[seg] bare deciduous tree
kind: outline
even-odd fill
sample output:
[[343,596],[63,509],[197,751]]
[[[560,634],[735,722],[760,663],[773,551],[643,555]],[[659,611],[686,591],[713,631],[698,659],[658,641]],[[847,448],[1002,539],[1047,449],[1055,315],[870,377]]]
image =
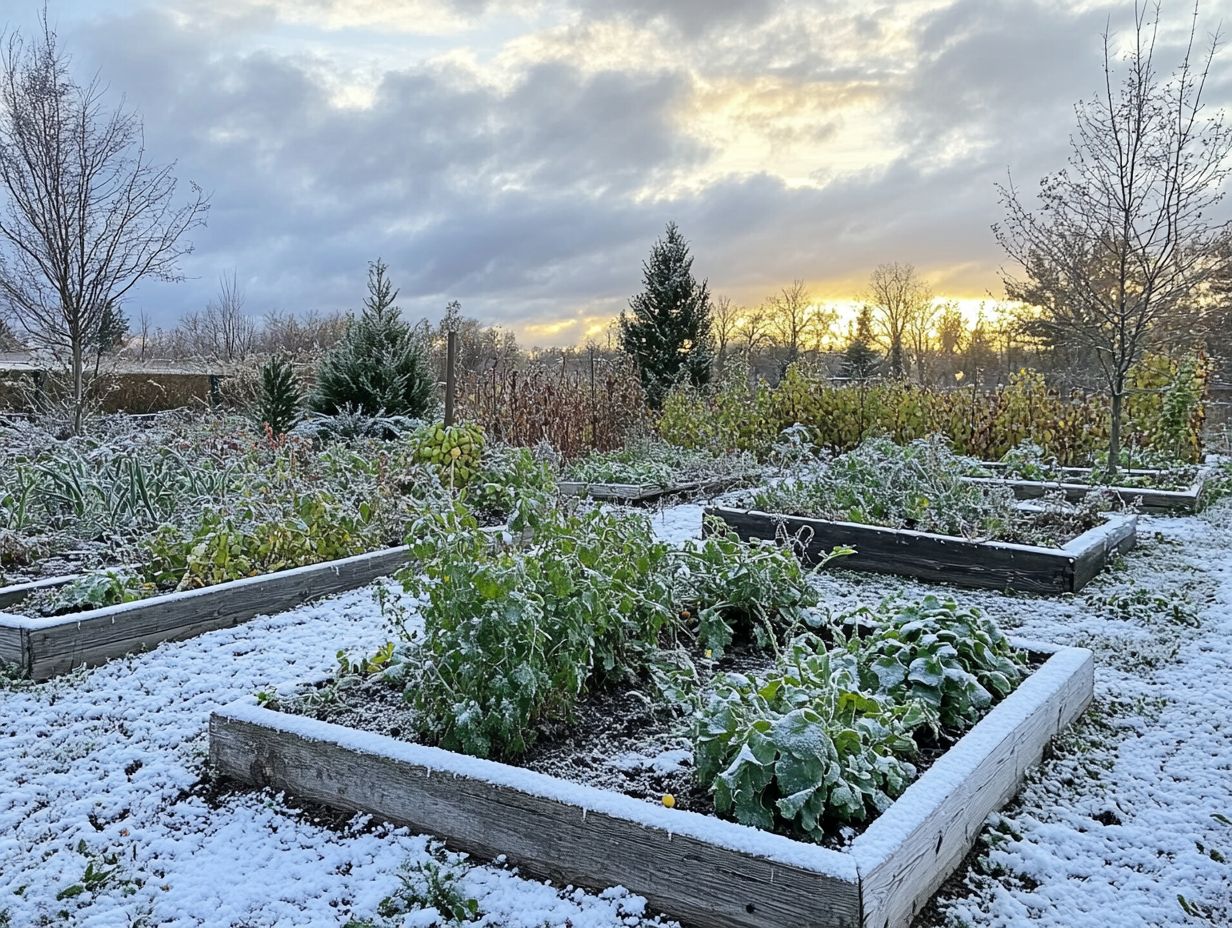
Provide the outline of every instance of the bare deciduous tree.
[[933,346],[936,334],[935,328],[940,308],[931,298],[919,305],[917,311],[908,317],[906,333],[909,339],[916,369],[916,378],[919,383],[926,385],[929,380],[929,371],[928,356]]
[[1011,180],[998,188],[1006,219],[993,230],[1008,255],[1023,269],[1021,277],[1006,273],[1007,294],[1039,305],[1038,328],[1084,344],[1096,358],[1110,401],[1109,469],[1119,465],[1123,402],[1129,369],[1145,350],[1177,336],[1178,309],[1194,291],[1225,271],[1230,224],[1213,216],[1229,172],[1232,135],[1221,113],[1205,114],[1203,96],[1219,42],[1216,35],[1204,50],[1197,49],[1198,10],[1196,4],[1181,62],[1166,79],[1156,70],[1155,49],[1160,27],[1160,6],[1135,5],[1134,35],[1119,78],[1110,33],[1103,34],[1103,87],[1097,96],[1076,105],[1077,124],[1067,168],[1043,179],[1036,210],[1024,204]]
[[711,305],[711,334],[714,341],[715,353],[715,379],[719,378],[725,366],[729,349],[735,339],[738,322],[745,309],[737,305],[727,296],[716,296]]
[[71,380],[72,430],[80,433],[88,387],[87,357],[109,306],[118,306],[126,294],[142,279],[180,280],[179,259],[192,250],[184,235],[204,223],[209,199],[194,185],[187,200],[177,205],[174,164],[156,165],[146,155],[140,118],[120,105],[111,110],[104,101],[106,88],[96,78],[83,85],[75,83],[44,8],[40,32],[29,42],[19,33],[9,35],[0,53],[0,187],[7,196],[0,232],[0,305],[36,346],[48,351],[67,366]]
[[836,319],[836,314],[833,310],[815,305],[803,280],[798,279],[767,301],[766,307],[771,335],[781,350],[780,368],[784,370],[799,359],[803,351],[817,351],[830,332]]
[[873,307],[879,338],[888,355],[891,376],[902,378],[906,375],[906,356],[905,345],[908,333],[915,320],[933,309],[932,295],[929,289],[917,275],[913,265],[896,263],[877,266],[871,275],[867,302]]

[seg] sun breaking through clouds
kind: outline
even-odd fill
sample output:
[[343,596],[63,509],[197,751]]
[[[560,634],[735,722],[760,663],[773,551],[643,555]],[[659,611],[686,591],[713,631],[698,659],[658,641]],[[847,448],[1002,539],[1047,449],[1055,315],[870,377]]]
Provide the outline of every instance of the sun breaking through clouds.
[[[83,75],[96,70],[144,116],[149,150],[214,194],[209,227],[197,233],[187,283],[142,287],[127,307],[167,324],[210,299],[218,275],[236,268],[253,313],[354,307],[361,297],[366,261],[379,255],[388,263],[407,312],[438,318],[448,300],[459,299],[466,314],[512,329],[530,345],[598,339],[638,286],[641,262],[668,219],[675,219],[693,244],[696,272],[737,302],[755,303],[795,278],[804,279],[818,300],[857,300],[874,265],[889,261],[914,262],[937,293],[974,305],[999,294],[999,254],[988,227],[998,216],[992,184],[1010,168],[1028,184],[1064,162],[1073,101],[1099,86],[1099,32],[1128,22],[1128,4],[1037,0],[903,0],[897,2],[738,0],[222,0],[209,4],[181,0],[145,5],[119,0],[61,0],[49,12]],[[34,0],[9,4],[9,27],[29,28],[38,13]],[[1215,105],[1232,98],[1227,79],[1212,94]]]

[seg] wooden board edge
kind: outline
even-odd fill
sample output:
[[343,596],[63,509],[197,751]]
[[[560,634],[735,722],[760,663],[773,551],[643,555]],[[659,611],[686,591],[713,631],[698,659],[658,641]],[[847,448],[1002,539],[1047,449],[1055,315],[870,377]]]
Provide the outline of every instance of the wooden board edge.
[[81,574],[70,574],[57,576],[0,587],[0,610],[19,603],[23,601],[31,595],[39,591],[58,588],[78,578]]
[[21,676],[25,677],[30,675],[29,661],[28,634],[22,617],[0,612],[0,664],[15,668]]
[[[209,759],[219,772],[248,784],[269,787],[432,833],[457,848],[486,858],[505,855],[524,872],[559,882],[601,889],[617,884],[647,898],[651,905],[700,928],[857,928],[860,914],[858,873],[845,854],[701,815],[704,826],[691,825],[692,812],[672,812],[632,798],[495,763],[263,709],[243,699],[211,714],[209,725]],[[715,832],[736,834],[731,846],[706,839]],[[765,856],[757,850],[782,844],[785,854]],[[592,860],[591,873],[578,868],[577,860]],[[821,867],[806,866],[805,861],[822,861]],[[535,840],[543,846],[528,852]]]
[[[322,598],[356,589],[397,568],[409,559],[409,548],[401,546],[223,583],[191,591],[165,594],[129,603],[62,616],[39,619],[21,618],[26,628],[27,675],[39,682],[81,666],[92,666],[172,640],[181,640],[215,629],[233,626],[262,614],[276,614]],[[292,595],[272,593],[273,601],[259,599],[263,588],[294,587],[303,584],[311,585],[319,578],[323,581],[317,589],[308,588]],[[228,614],[224,603],[242,592],[250,604]],[[346,581],[337,579],[350,572]]]
[[850,850],[860,870],[864,928],[905,928],[974,844],[988,816],[1015,796],[1028,769],[1038,763],[1052,738],[1071,724],[1093,700],[1094,656],[1088,649],[1062,647],[917,780],[891,808],[854,841]]

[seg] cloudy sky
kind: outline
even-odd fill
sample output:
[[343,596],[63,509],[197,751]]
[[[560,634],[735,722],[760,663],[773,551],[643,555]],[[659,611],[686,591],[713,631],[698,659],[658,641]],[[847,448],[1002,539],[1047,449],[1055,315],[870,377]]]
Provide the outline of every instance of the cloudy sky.
[[[452,298],[469,314],[513,329],[527,343],[574,343],[600,330],[638,288],[641,261],[668,219],[676,219],[694,247],[696,272],[739,302],[755,302],[794,278],[804,278],[817,298],[857,298],[873,266],[884,261],[913,262],[941,294],[974,300],[999,294],[999,252],[988,226],[999,217],[993,184],[1009,170],[1028,185],[1063,163],[1074,102],[1098,87],[1100,31],[1128,27],[1132,4],[1049,0],[286,0],[51,0],[50,16],[83,75],[95,70],[144,117],[148,148],[213,194],[208,227],[197,232],[186,283],[143,287],[126,308],[133,317],[143,307],[163,325],[211,299],[220,273],[237,270],[252,312],[356,307],[362,295],[366,261],[378,255],[388,261],[407,313],[437,317]],[[37,0],[4,0],[9,27],[31,27]],[[1208,29],[1232,12],[1232,0],[1204,0],[1202,19]],[[1232,57],[1219,67],[1212,101],[1232,100]],[[1187,4],[1170,0],[1173,23],[1183,27]]]

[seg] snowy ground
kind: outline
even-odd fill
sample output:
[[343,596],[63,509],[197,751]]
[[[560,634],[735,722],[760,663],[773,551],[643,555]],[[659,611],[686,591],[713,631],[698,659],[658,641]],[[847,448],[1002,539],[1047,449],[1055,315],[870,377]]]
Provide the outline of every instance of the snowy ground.
[[[431,913],[385,919],[376,915],[380,901],[400,886],[400,866],[430,859],[427,839],[361,821],[340,832],[266,793],[224,794],[219,801],[200,788],[209,709],[259,689],[328,672],[339,647],[371,652],[387,637],[371,591],[356,591],[331,601],[176,644],[46,684],[0,688],[0,908],[14,928],[45,924],[91,926],[329,926],[359,918],[381,925],[431,925]],[[988,608],[1005,626],[1033,637],[1094,647],[1098,658],[1097,703],[1011,806],[987,828],[979,860],[946,888],[929,924],[1074,928],[1232,924],[1232,810],[1232,501],[1189,519],[1143,520],[1144,546],[1078,597],[1046,599],[925,587],[908,581],[830,572],[820,581],[839,605],[876,600],[890,592],[946,592]],[[654,924],[637,899],[616,891],[598,895],[545,886],[495,866],[476,866],[462,876],[464,894],[478,899],[486,925],[599,927]],[[656,514],[656,528],[672,540],[697,533],[701,507],[680,505]]]

